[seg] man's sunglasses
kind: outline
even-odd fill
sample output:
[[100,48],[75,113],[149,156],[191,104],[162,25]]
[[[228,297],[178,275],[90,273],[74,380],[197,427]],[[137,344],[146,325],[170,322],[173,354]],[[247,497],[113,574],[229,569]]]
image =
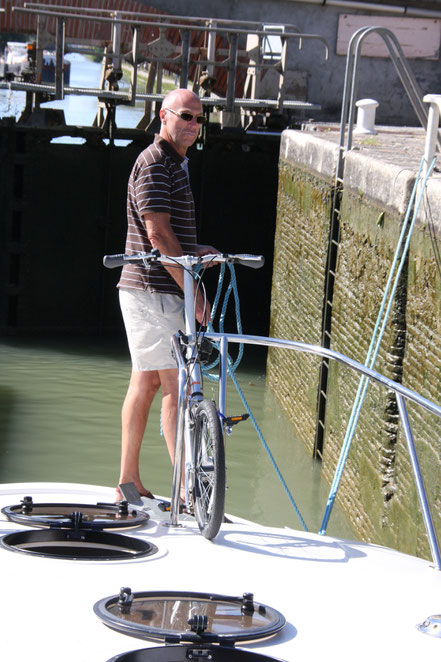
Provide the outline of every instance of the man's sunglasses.
[[190,113],[184,111],[182,112],[178,112],[174,110],[169,108],[164,108],[168,111],[171,112],[177,116],[181,119],[186,122],[192,121],[194,117],[195,118],[197,123],[200,124],[205,124],[207,119],[205,116],[201,115],[194,115]]

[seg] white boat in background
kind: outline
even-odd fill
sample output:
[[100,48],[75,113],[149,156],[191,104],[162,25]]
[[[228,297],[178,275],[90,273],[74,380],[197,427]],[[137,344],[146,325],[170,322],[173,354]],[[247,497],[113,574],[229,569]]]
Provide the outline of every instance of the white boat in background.
[[[6,45],[2,58],[2,62],[0,68],[0,78],[4,78],[7,80],[17,80],[34,81],[35,75],[35,43],[31,42],[21,42],[9,41]],[[48,50],[43,51],[41,78],[40,83],[53,83],[55,80],[55,65],[56,61],[55,52]],[[64,83],[69,86],[70,78],[70,61],[64,60]]]
[[[172,526],[164,498],[134,500],[126,508],[112,504],[114,488],[80,484],[26,483],[0,485],[1,528],[0,549],[3,595],[0,610],[2,626],[2,660],[36,660],[72,662],[136,662],[188,660],[246,662],[384,661],[388,660],[438,662],[441,656],[441,578],[437,537],[431,538],[434,561],[413,557],[385,547],[290,529],[264,526],[228,515],[217,537],[211,542],[202,536],[194,519],[181,513],[178,526]],[[332,351],[291,342],[290,348],[329,356],[391,388],[391,381]],[[397,398],[410,399],[440,415],[441,408],[395,383]],[[265,339],[285,346],[290,342]]]

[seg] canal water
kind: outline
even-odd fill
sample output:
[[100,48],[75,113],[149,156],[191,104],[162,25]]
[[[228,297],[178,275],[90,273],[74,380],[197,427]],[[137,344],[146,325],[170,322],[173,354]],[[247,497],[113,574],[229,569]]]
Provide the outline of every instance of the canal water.
[[[71,339],[63,340],[0,339],[0,482],[59,481],[115,485],[118,477],[120,445],[120,411],[130,375],[130,363],[125,341]],[[311,459],[272,395],[265,387],[265,354],[263,348],[248,349],[238,372],[238,379],[265,438],[310,530],[317,531],[320,525],[329,489],[320,479],[320,465]],[[226,440],[227,464],[227,511],[266,524],[300,527],[299,521],[262,444],[250,420],[233,428],[233,435]],[[141,462],[143,483],[157,495],[170,496],[171,466],[160,430],[160,400],[153,405],[142,451]],[[63,109],[67,125],[91,125],[96,112],[96,100],[92,97],[72,97],[45,105]],[[73,86],[94,87],[98,85],[101,65],[72,54],[71,82]],[[20,115],[25,103],[25,94],[0,89],[0,116]],[[142,103],[137,108],[119,107],[117,111],[117,126],[135,127],[142,115]],[[354,537],[344,516],[335,508],[327,533],[348,537]],[[244,407],[232,386],[228,396],[228,414],[244,413]],[[206,393],[215,398],[217,385],[206,381]]]
[[[0,482],[53,481],[115,485],[118,478],[120,443],[120,411],[130,375],[130,364],[127,349],[122,342],[83,339],[53,340],[3,339],[0,343]],[[236,375],[258,424],[309,529],[318,531],[329,488],[320,480],[320,466],[310,458],[272,395],[265,387],[265,356],[262,349],[248,351]],[[232,436],[226,438],[227,470],[227,511],[266,524],[300,527],[299,521],[252,423],[248,420],[234,427]],[[160,428],[160,399],[156,400],[152,409],[141,455],[142,478],[147,488],[162,496],[170,496],[172,470]],[[353,535],[344,517],[336,511],[327,533],[349,537]],[[228,393],[228,414],[242,414],[245,409],[232,384]],[[217,383],[205,381],[206,395],[217,399]]]

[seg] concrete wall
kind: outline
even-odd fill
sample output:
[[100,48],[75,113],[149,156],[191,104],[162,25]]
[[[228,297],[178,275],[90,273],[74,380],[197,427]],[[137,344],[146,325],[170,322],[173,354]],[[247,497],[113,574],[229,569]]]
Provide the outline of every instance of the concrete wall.
[[[402,154],[394,156],[399,166],[365,154],[360,150],[347,155],[340,213],[340,240],[332,311],[331,348],[364,363],[416,173]],[[281,146],[278,213],[275,245],[277,254],[272,291],[272,334],[317,344],[320,339],[325,267],[323,255],[326,251],[329,221],[329,204],[336,158],[336,143],[299,132],[284,132]],[[395,400],[380,387],[371,384],[355,435],[338,498],[353,526],[364,540],[395,546],[407,552],[429,557],[429,551],[423,527],[404,438],[400,428]],[[441,284],[438,248],[441,235],[439,205],[441,180],[435,178],[428,190],[427,213],[421,215],[413,234],[409,253],[394,301],[376,365],[378,371],[416,390],[435,402],[441,402],[441,351],[439,341],[441,318]],[[269,381],[304,442],[312,450],[316,425],[318,360],[294,355],[289,359],[278,350],[270,354],[268,365]],[[360,378],[334,362],[330,368],[323,463],[323,473],[329,483],[332,479]],[[441,465],[440,422],[410,404],[409,412],[437,526],[441,527],[441,489],[438,482]],[[299,380],[295,389],[291,385],[294,379]]]
[[[144,4],[155,7],[163,11],[182,15],[212,17],[291,24],[296,25],[303,33],[320,35],[326,39],[329,46],[329,60],[325,60],[323,45],[319,42],[305,40],[301,51],[293,44],[288,61],[288,68],[307,78],[307,100],[322,105],[322,111],[314,112],[314,119],[335,121],[340,117],[346,60],[345,56],[336,54],[338,18],[343,14],[355,15],[360,14],[374,17],[394,15],[377,10],[364,9],[361,2],[359,9],[352,9],[349,4],[336,7],[285,0],[240,0],[222,0],[193,0],[185,4],[178,0],[144,0]],[[418,121],[392,63],[388,58],[363,58],[360,70],[358,98],[375,98],[380,104],[377,113],[379,123],[416,126]],[[435,60],[410,59],[409,63],[423,93],[435,93],[439,90],[440,64],[439,57]],[[426,13],[440,8],[434,3],[428,3]],[[367,25],[376,25],[373,17]],[[412,2],[413,6],[419,5],[423,8],[423,3]],[[410,3],[402,2],[403,6]]]

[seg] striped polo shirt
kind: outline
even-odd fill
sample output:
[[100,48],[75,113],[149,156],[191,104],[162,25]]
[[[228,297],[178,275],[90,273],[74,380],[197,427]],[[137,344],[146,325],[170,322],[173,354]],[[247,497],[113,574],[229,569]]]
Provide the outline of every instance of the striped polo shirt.
[[[187,173],[181,165],[187,161],[168,142],[156,134],[154,142],[139,155],[132,170],[128,183],[127,212],[128,226],[125,253],[129,255],[153,250],[142,217],[146,212],[164,212],[170,214],[170,223],[184,254],[195,254],[196,246],[195,208]],[[152,291],[163,293],[176,294],[182,298],[184,293],[162,265],[153,265],[146,268],[142,265],[134,265],[130,264],[123,267],[118,287],[139,289],[144,291],[148,288]]]

